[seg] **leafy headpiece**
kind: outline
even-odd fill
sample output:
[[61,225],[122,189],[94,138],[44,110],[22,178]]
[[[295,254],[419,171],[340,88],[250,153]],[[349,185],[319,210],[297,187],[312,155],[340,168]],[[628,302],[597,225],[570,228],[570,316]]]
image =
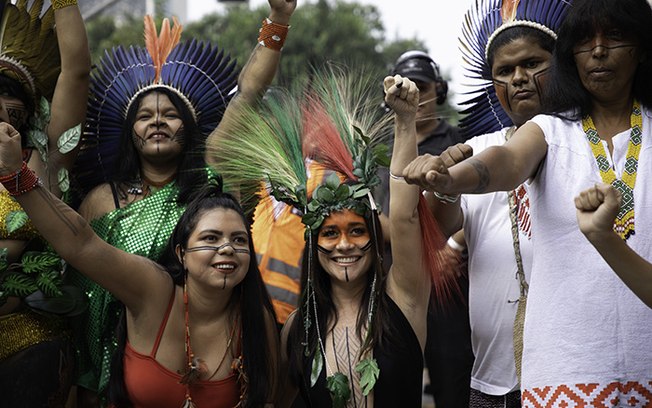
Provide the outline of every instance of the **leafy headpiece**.
[[82,148],[77,160],[79,181],[83,190],[110,179],[114,170],[126,116],[131,105],[141,93],[154,89],[163,88],[173,91],[187,105],[204,138],[215,129],[235,89],[237,77],[236,62],[217,47],[209,43],[195,40],[179,43],[182,28],[175,19],[172,28],[168,19],[164,19],[160,34],[157,34],[153,19],[145,16],[145,47],[132,46],[127,49],[119,46],[105,53],[91,79],[90,96],[88,106],[87,123],[82,140]]
[[[377,105],[373,105],[371,94],[361,98],[360,93],[367,94],[370,89],[363,89],[362,81],[331,71],[315,75],[310,87],[299,96],[276,90],[267,95],[262,106],[244,110],[230,129],[225,129],[219,143],[210,153],[218,160],[217,170],[223,177],[226,184],[237,182],[244,191],[260,195],[260,184],[265,184],[271,196],[294,207],[303,214],[302,222],[311,230],[316,230],[331,212],[347,208],[360,213],[377,207],[369,197],[370,189],[380,182],[376,174],[377,165],[388,165],[386,145],[382,143],[382,137],[389,134],[390,116],[381,116]],[[308,179],[306,162],[311,158],[338,174],[329,176],[310,194],[307,189]],[[242,200],[249,203],[248,196]]]
[[[380,182],[376,172],[378,165],[388,165],[385,138],[390,135],[393,115],[381,113],[372,79],[361,75],[346,74],[333,69],[315,74],[309,87],[298,97],[282,92],[270,92],[261,106],[242,111],[230,128],[222,130],[220,141],[211,152],[217,163],[217,170],[224,178],[226,184],[236,184],[243,192],[255,192],[264,198],[271,196],[296,208],[302,215],[302,221],[306,227],[307,275],[302,292],[301,313],[306,339],[304,343],[306,355],[314,354],[311,382],[315,382],[325,363],[314,286],[312,249],[315,244],[314,234],[328,215],[335,211],[350,209],[370,219],[372,239],[380,237],[380,228],[375,222],[377,218],[367,216],[377,209],[370,190]],[[367,335],[362,348],[364,356],[369,349],[371,335],[377,326],[375,312],[383,286],[381,267],[376,269],[372,281],[366,321]],[[348,379],[341,373],[335,373],[326,380],[335,405],[344,404],[349,397]],[[378,368],[373,359],[369,357],[361,360],[356,367],[361,377],[361,386],[365,395],[372,389],[378,374]],[[333,172],[310,194],[307,190],[308,179],[306,163],[312,159]],[[429,246],[434,240],[424,238],[426,265],[430,266],[432,260],[438,261],[436,245]],[[425,221],[430,213],[424,201],[419,209]],[[381,260],[382,243],[376,242],[377,259]],[[421,230],[427,234],[438,229],[431,224]],[[268,194],[261,194],[261,186],[266,187]],[[250,198],[245,195],[242,200],[249,202]]]
[[556,31],[561,24],[571,0],[477,0],[466,13],[462,29],[462,34],[459,40],[467,77],[473,79],[475,89],[467,93],[472,96],[460,105],[471,105],[462,111],[463,117],[459,125],[468,136],[474,136],[495,131],[513,125],[511,120],[501,106],[492,83],[491,69],[487,58],[492,42],[504,31],[512,27],[530,27],[541,31],[556,40]]
[[56,34],[54,27],[54,12],[51,7],[41,16],[44,0],[35,0],[28,10],[28,0],[19,0],[15,5],[9,0],[0,0],[0,75],[4,75],[18,82],[30,98],[32,107],[37,106],[41,97],[51,100],[60,70],[60,57]]

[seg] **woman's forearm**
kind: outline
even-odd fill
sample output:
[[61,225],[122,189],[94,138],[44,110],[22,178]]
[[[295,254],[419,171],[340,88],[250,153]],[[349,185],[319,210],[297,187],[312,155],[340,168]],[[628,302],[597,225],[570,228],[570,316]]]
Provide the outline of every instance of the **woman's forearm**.
[[80,263],[84,259],[79,259],[85,251],[85,247],[94,242],[95,233],[86,221],[70,207],[53,195],[45,188],[39,186],[30,191],[15,197],[29,216],[32,223],[62,258],[74,266]]
[[652,264],[639,255],[632,249],[613,231],[609,231],[599,235],[588,234],[587,238],[600,254],[607,263],[619,277],[647,306],[652,308]]

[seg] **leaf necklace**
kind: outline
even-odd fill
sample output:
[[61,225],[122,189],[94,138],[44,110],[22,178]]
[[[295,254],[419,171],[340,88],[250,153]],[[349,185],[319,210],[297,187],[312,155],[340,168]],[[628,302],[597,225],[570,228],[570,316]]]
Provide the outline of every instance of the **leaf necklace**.
[[[305,304],[305,313],[304,322],[305,340],[302,344],[305,349],[305,356],[309,357],[309,329],[313,324],[310,318],[311,305],[314,318],[314,324],[318,342],[311,366],[310,387],[314,387],[325,364],[327,373],[333,373],[325,354],[326,349],[323,343],[318,316],[317,303],[312,282],[312,272],[308,276],[306,284],[307,294]],[[351,395],[351,390],[348,377],[339,371],[327,377],[327,387],[332,399],[333,408],[344,408]],[[360,386],[365,397],[372,391],[380,372],[376,359],[368,356],[356,363],[355,370],[360,376]],[[377,274],[374,274],[371,289],[371,296],[367,318],[367,333],[365,337],[365,345],[369,342],[373,317],[375,313],[377,282]],[[312,236],[311,229],[309,225],[306,229],[308,251],[312,255]],[[309,271],[313,271],[312,265],[313,259],[309,255],[307,265]]]
[[614,230],[624,241],[635,233],[634,216],[634,193],[638,164],[638,160],[642,142],[642,118],[640,104],[636,99],[633,104],[630,120],[631,131],[622,178],[618,179],[607,157],[608,157],[593,121],[589,114],[582,119],[582,125],[594,156],[603,182],[613,185],[622,194],[622,203],[614,223]]

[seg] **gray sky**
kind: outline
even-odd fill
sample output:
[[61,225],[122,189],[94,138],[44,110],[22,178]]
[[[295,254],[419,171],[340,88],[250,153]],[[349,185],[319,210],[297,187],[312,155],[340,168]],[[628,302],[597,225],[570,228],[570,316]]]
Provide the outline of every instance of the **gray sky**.
[[[443,72],[449,78],[449,88],[458,95],[452,101],[458,103],[461,99],[458,94],[466,90],[463,85],[471,82],[465,78],[461,64],[461,56],[457,46],[464,14],[475,0],[455,0],[451,1],[435,0],[357,0],[360,4],[374,4],[380,11],[388,39],[395,37],[408,38],[417,37],[426,43],[433,58],[440,66]],[[192,21],[200,18],[204,14],[223,10],[223,6],[215,0],[188,0],[188,19]],[[265,0],[249,0],[253,8],[268,2]]]

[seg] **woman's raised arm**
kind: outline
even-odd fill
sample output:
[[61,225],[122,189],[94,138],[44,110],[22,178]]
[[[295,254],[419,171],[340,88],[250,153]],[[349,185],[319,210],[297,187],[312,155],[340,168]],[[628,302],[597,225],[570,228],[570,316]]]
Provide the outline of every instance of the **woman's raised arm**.
[[137,312],[143,304],[145,292],[155,291],[159,288],[170,287],[172,283],[170,276],[156,263],[146,258],[124,252],[106,243],[96,235],[85,219],[42,186],[40,181],[22,160],[20,134],[7,123],[0,123],[0,180],[10,194],[14,196],[29,216],[32,223],[64,260],[108,290],[130,309]]
[[61,61],[61,71],[58,78],[52,101],[50,122],[47,130],[49,149],[53,159],[57,160],[58,168],[70,169],[75,160],[77,149],[63,155],[59,154],[57,144],[62,133],[71,128],[80,124],[85,120],[88,97],[91,60],[86,31],[80,11],[76,4],[63,6],[58,6],[61,0],[53,0],[55,25]]

